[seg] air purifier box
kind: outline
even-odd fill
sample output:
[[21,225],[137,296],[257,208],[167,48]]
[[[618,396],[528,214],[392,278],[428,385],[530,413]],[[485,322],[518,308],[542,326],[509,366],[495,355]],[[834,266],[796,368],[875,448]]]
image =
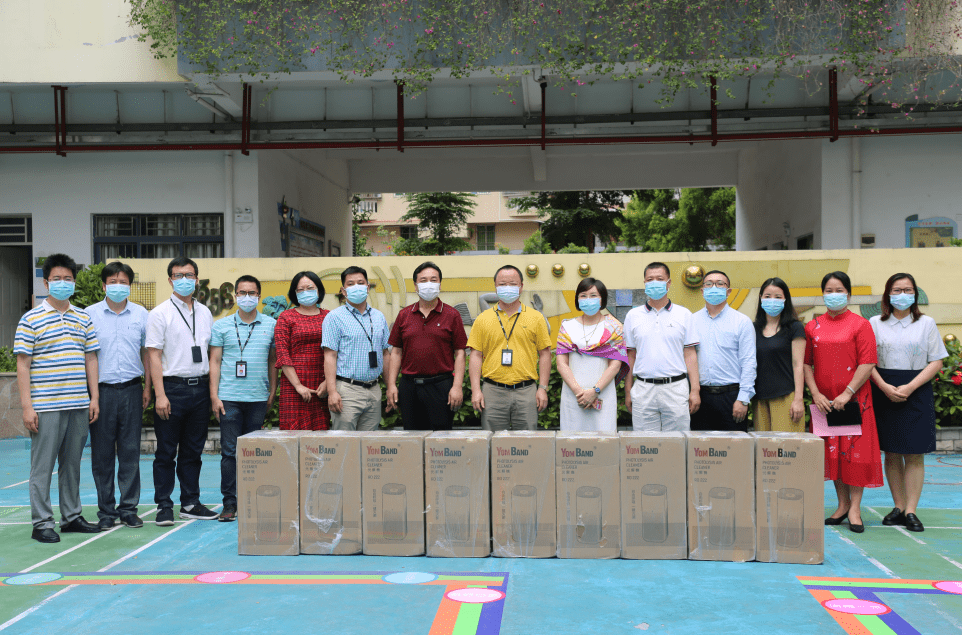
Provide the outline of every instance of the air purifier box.
[[506,431],[495,433],[491,440],[491,484],[493,551],[495,556],[504,557],[547,558],[556,556],[556,493],[555,470],[555,432],[543,431]]
[[298,487],[299,433],[292,431],[259,430],[240,437],[237,441],[236,454],[238,509],[238,553],[242,555],[297,555],[299,551],[299,500]]
[[347,555],[360,553],[362,549],[361,504],[361,442],[370,432],[338,431],[309,431],[300,435],[300,554],[328,554]]
[[557,554],[559,558],[618,558],[621,554],[620,453],[620,439],[617,433],[585,432],[558,433],[556,440],[556,475],[557,483],[558,547]]
[[363,553],[369,555],[398,556],[416,556],[425,554],[424,457],[424,440],[430,431],[377,431],[361,439],[362,485]]
[[426,532],[427,555],[439,557],[487,557],[491,551],[490,513],[490,431],[444,431],[433,433],[425,439],[424,452],[425,470]]
[[707,432],[687,432],[688,509],[689,559],[742,562],[754,560],[756,544],[754,480],[754,439],[744,432],[711,431]]
[[761,432],[752,434],[755,444],[757,543],[757,561],[802,564],[821,564],[824,559],[824,524],[823,515],[824,481],[824,440],[820,437],[809,433]]
[[632,432],[620,432],[621,444],[621,495],[622,559],[688,559],[687,517],[686,438],[682,432]]

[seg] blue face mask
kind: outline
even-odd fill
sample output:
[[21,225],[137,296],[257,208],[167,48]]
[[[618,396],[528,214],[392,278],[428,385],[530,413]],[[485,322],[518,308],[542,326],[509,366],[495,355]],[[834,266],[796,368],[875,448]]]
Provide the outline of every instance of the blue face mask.
[[592,316],[598,313],[601,308],[601,298],[582,298],[577,300],[580,308],[585,315]]
[[347,300],[353,304],[359,304],[366,301],[369,290],[367,284],[358,284],[346,288]]
[[58,300],[67,300],[75,293],[75,283],[72,281],[57,280],[49,283],[49,292],[51,296]]
[[249,312],[255,309],[259,302],[259,298],[248,296],[237,297],[237,305],[242,311]]
[[118,303],[122,302],[128,298],[130,294],[130,286],[123,284],[107,284],[105,290],[106,296],[112,301]]
[[649,281],[645,283],[645,293],[648,298],[656,301],[662,299],[667,293],[667,281],[656,281]]
[[846,307],[848,303],[848,295],[845,293],[825,293],[823,296],[826,307],[831,310],[836,311],[840,310]]
[[889,298],[891,305],[898,310],[908,310],[915,302],[915,294],[903,294],[905,293],[897,295],[890,295]]
[[507,304],[510,304],[517,300],[520,295],[520,288],[516,286],[505,285],[503,286],[496,286],[496,292],[499,300]]
[[778,298],[765,298],[761,300],[761,306],[765,313],[773,317],[780,315],[784,308],[785,300]]
[[173,281],[173,289],[178,295],[186,297],[192,295],[196,286],[196,281],[188,278],[183,278]]
[[723,289],[715,286],[709,288],[703,289],[703,296],[707,303],[716,306],[722,304],[727,298],[727,289]]
[[297,301],[300,306],[315,306],[318,302],[318,292],[315,290],[305,290],[296,293]]

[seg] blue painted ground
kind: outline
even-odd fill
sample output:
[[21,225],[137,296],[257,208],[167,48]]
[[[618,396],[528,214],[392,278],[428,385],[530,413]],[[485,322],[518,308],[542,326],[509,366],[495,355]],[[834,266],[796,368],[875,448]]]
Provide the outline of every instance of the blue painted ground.
[[[120,528],[92,537],[66,533],[59,545],[41,545],[31,540],[27,486],[29,455],[25,439],[0,441],[0,572],[113,572],[237,571],[360,572],[415,571],[510,572],[501,632],[505,634],[576,633],[713,633],[816,634],[844,632],[795,577],[799,576],[962,580],[962,456],[929,456],[920,516],[929,528],[917,535],[881,526],[880,519],[892,507],[887,487],[865,492],[865,535],[826,527],[826,560],[823,566],[675,561],[388,558],[365,556],[238,557],[236,524],[197,521],[160,529],[151,522],[141,529]],[[200,629],[236,633],[429,633],[444,587],[404,585],[166,585],[0,587],[0,629],[10,633],[167,633]],[[922,634],[962,632],[962,596],[886,595],[885,600]],[[210,506],[220,502],[218,456],[204,456],[201,500]],[[144,483],[141,514],[152,521],[153,497],[150,456],[140,463]],[[96,495],[85,459],[81,494],[87,520],[96,520]],[[834,489],[826,483],[826,510],[834,509]],[[52,493],[56,505],[56,476]]]

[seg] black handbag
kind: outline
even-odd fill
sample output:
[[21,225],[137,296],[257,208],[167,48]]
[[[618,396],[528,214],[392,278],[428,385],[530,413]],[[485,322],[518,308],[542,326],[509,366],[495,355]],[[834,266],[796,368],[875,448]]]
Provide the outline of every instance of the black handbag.
[[862,421],[861,409],[860,404],[856,401],[850,401],[845,406],[843,410],[831,410],[826,413],[826,423],[828,427],[835,427],[861,425]]

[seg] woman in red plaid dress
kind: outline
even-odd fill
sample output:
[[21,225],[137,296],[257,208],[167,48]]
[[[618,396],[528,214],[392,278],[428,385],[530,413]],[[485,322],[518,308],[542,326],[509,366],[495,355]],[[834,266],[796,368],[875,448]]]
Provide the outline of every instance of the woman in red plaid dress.
[[293,306],[278,317],[275,329],[275,343],[277,354],[276,367],[282,369],[281,390],[279,408],[279,427],[284,430],[329,430],[330,420],[323,364],[323,351],[321,347],[323,321],[329,311],[320,308],[319,304],[324,299],[324,290],[318,275],[306,271],[296,274],[292,280],[288,296]]

